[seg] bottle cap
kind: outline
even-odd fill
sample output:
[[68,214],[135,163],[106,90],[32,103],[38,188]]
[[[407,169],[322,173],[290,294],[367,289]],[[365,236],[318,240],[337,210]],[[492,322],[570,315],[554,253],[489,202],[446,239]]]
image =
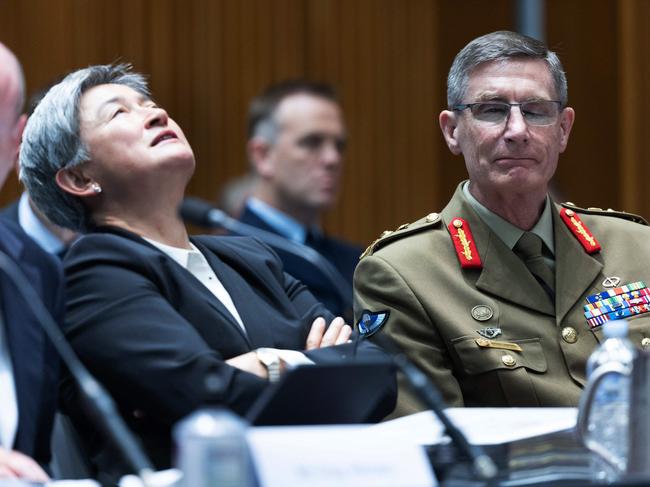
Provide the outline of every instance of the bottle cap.
[[627,337],[628,331],[628,321],[624,320],[607,321],[603,326],[603,333],[606,338],[620,338]]
[[209,408],[200,409],[192,413],[181,420],[174,427],[173,432],[175,437],[186,436],[209,438],[232,435],[239,435],[247,429],[248,423],[243,419],[231,411],[224,408]]

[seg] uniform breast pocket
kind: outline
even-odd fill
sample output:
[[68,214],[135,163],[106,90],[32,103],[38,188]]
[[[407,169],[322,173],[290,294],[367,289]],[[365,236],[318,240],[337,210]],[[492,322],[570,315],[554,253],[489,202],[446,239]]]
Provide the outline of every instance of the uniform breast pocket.
[[[629,324],[628,335],[631,342],[639,349],[650,349],[650,313],[644,313],[628,318],[627,319]],[[601,342],[604,338],[600,338]]]
[[478,404],[508,406],[535,406],[539,404],[531,376],[543,374],[547,371],[547,361],[539,338],[498,341],[472,337],[460,337],[452,342],[463,374],[466,379],[465,384],[474,391],[470,393]]

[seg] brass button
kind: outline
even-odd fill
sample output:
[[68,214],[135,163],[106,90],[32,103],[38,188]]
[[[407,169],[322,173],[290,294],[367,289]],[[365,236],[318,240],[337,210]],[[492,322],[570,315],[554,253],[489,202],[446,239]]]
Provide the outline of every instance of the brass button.
[[397,228],[398,232],[399,230],[403,230],[407,228],[410,224],[411,223],[406,223],[401,225]]
[[567,209],[565,213],[567,217],[573,217],[575,214],[573,210]]
[[516,361],[514,357],[510,354],[506,354],[501,357],[502,363],[508,367],[513,367],[516,365]]
[[477,345],[481,346],[482,347],[487,347],[489,344],[490,343],[488,339],[484,338],[480,338],[476,340]]
[[641,341],[641,345],[644,349],[650,347],[650,338],[646,337],[644,337]]
[[562,329],[561,334],[564,341],[571,344],[576,342],[578,338],[578,336],[576,330],[572,327],[566,327]]
[[390,230],[385,230],[380,236],[380,238],[383,238],[395,232],[392,231]]
[[463,225],[462,221],[459,219],[454,219],[452,223],[455,228],[461,228]]
[[435,213],[431,213],[424,219],[429,223],[436,221],[439,217],[438,213],[433,212]]

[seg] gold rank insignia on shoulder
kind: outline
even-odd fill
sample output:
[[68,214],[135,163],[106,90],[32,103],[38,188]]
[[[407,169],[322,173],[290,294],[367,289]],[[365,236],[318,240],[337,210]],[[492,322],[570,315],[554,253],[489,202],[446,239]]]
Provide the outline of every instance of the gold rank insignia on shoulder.
[[448,225],[448,229],[451,235],[456,253],[462,268],[471,268],[482,269],[482,263],[468,223],[460,217],[453,217]]
[[421,230],[425,229],[439,223],[441,219],[439,213],[430,213],[425,217],[413,223],[405,223],[401,225],[395,230],[387,230],[382,233],[379,238],[373,241],[360,256],[360,259],[372,254],[383,246],[400,238],[417,233]]
[[580,243],[588,254],[593,254],[599,252],[601,249],[600,245],[590,231],[573,209],[562,208],[560,211],[561,218],[574,236]]
[[615,210],[611,208],[604,209],[596,207],[581,208],[571,202],[560,203],[564,207],[578,213],[620,218],[640,224],[648,226],[648,222],[641,216],[631,213],[623,211]]

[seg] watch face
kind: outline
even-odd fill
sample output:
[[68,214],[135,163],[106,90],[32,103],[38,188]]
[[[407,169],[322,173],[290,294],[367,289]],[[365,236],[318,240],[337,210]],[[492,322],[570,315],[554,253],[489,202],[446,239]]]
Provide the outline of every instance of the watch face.
[[261,348],[256,350],[256,354],[259,361],[268,366],[275,363],[279,363],[279,357],[275,351],[271,349],[267,348]]
[[259,361],[265,366],[267,370],[268,376],[270,382],[276,382],[279,380],[281,372],[281,364],[280,359],[278,355],[275,350],[268,348],[261,348],[256,350],[256,355]]

